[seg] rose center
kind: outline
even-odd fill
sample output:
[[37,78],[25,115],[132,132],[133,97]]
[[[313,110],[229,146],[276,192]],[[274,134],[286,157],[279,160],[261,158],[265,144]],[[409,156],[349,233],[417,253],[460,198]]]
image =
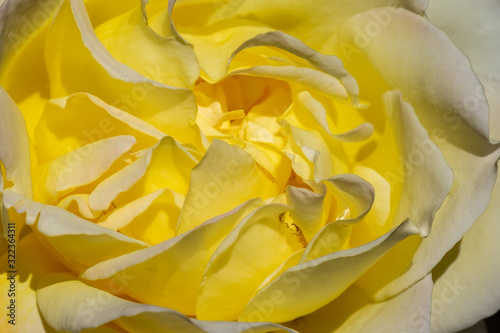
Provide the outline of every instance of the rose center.
[[200,79],[197,83],[194,90],[198,106],[198,112],[197,123],[210,141],[214,138],[228,136],[251,142],[261,142],[273,145],[277,149],[282,150],[286,138],[282,134],[278,119],[287,109],[291,103],[291,92],[289,86],[286,82],[272,79],[238,75],[228,77],[218,83],[210,84]]

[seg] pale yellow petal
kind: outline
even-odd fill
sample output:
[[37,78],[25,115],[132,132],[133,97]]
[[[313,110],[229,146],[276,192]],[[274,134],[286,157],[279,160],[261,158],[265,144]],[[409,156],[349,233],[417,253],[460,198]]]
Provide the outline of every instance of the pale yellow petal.
[[177,230],[178,235],[197,226],[208,219],[224,213],[250,199],[258,197],[265,199],[275,196],[280,193],[278,185],[274,177],[247,153],[242,149],[219,140],[214,140],[204,157],[191,173],[191,179]]
[[327,223],[311,240],[307,246],[301,259],[301,263],[307,261],[335,252],[341,249],[348,240],[351,232],[351,228],[365,218],[372,207],[376,194],[373,187],[369,183],[358,176],[353,174],[346,174],[336,176],[324,182],[327,187],[327,195],[332,196],[331,203],[332,207],[327,207],[328,211],[327,219],[332,219],[323,221]]
[[381,303],[372,303],[362,292],[354,286],[347,290],[335,300],[315,312],[290,322],[289,326],[301,332],[329,333],[376,332],[429,333],[430,329],[431,296],[433,286],[432,279],[430,275],[395,297]]
[[298,333],[291,329],[272,323],[209,322],[189,318],[182,314],[171,309],[133,302],[116,297],[103,291],[89,286],[67,275],[59,274],[47,275],[38,285],[37,298],[38,307],[46,323],[58,331],[78,332],[82,330],[95,328],[108,323],[112,322],[128,332],[138,333],[143,332],[174,333],[182,332],[191,333],[264,333],[282,331],[293,333]]
[[173,36],[160,36],[147,25],[147,17],[143,17],[142,9],[138,6],[134,10],[111,19],[98,26],[95,31],[97,36],[114,58],[128,66],[144,76],[167,85],[186,88],[191,88],[199,75],[199,68],[197,59],[192,47],[179,41]]
[[300,236],[288,225],[284,214],[289,210],[288,206],[276,204],[266,205],[252,213],[227,236],[215,252],[207,266],[199,291],[196,307],[196,317],[205,320],[233,320],[237,319],[260,284],[288,258],[303,247]]
[[[35,131],[35,140],[41,149],[37,149],[38,162],[42,164],[57,157],[68,153],[68,150],[73,150],[93,142],[120,135],[131,135],[137,139],[137,144],[133,149],[140,150],[153,145],[165,134],[141,119],[135,117],[126,112],[107,104],[95,96],[84,93],[77,93],[67,97],[48,101]],[[42,149],[46,147],[51,147],[51,149]],[[74,119],[78,119],[77,123]]]
[[[252,298],[239,318],[240,320],[257,321],[269,320],[275,322],[285,322],[310,313],[325,305],[337,297],[344,291],[362,274],[377,261],[390,249],[398,243],[409,236],[418,234],[419,230],[409,221],[405,221],[398,227],[374,241],[357,248],[336,252],[304,263],[290,268],[268,285]],[[262,308],[262,304],[272,302],[271,298],[276,291],[280,291],[286,296],[272,307],[266,307]]]
[[97,224],[114,230],[118,230],[122,233],[131,237],[153,245],[174,237],[184,197],[174,191],[166,189],[160,189],[133,201],[123,206],[112,211],[103,221]]
[[[95,219],[99,217],[103,212],[99,210],[94,210],[90,208],[88,200],[90,195],[84,193],[80,193],[76,194],[69,195],[65,197],[57,203],[57,206],[61,208],[69,211],[77,215],[81,215],[84,219]],[[75,203],[77,207],[74,207],[73,203]]]
[[58,207],[36,203],[26,199],[15,204],[15,208],[18,213],[26,213],[33,222],[37,221],[32,227],[43,245],[50,250],[51,254],[56,257],[68,267],[78,272],[96,263],[147,247],[147,244],[128,237],[119,233],[97,225],[91,222],[78,217]]
[[0,84],[9,94],[16,103],[25,117],[29,138],[33,141],[33,133],[42,112],[45,101],[49,96],[49,86],[43,54],[45,35],[52,19],[63,0],[41,1],[21,0],[23,1],[5,1],[0,12],[0,21],[2,26],[0,38]]
[[[211,256],[217,247],[236,225],[262,203],[257,200],[253,200],[242,205],[236,209],[213,219],[190,231],[155,246],[97,264],[83,273],[83,278],[90,280],[101,280],[105,279],[121,286],[127,294],[145,303],[168,307],[182,312],[188,315],[194,316],[198,289],[203,277],[203,273]],[[147,271],[155,271],[154,275],[149,275]]]
[[317,183],[330,178],[337,174],[347,173],[349,170],[345,160],[341,158],[344,155],[343,148],[338,142],[332,143],[336,139],[325,137],[317,131],[310,131],[302,127],[297,127],[289,124],[285,119],[280,122],[286,130],[289,136],[289,141],[285,147],[284,151],[292,161],[292,169],[305,181],[313,181]]
[[[329,0],[317,0],[306,2],[299,0],[290,0],[286,2],[279,0],[245,0],[247,1],[223,2],[215,12],[209,12],[209,22],[229,21],[235,17],[244,17],[263,25],[273,27],[273,30],[282,31],[298,38],[314,49],[318,50],[324,45],[334,43],[340,25],[347,19],[358,13],[374,8],[386,6],[394,6],[390,9],[396,12],[398,7],[402,7],[422,15],[427,5],[427,0],[384,0],[362,1],[340,0],[333,2]],[[200,23],[204,23],[203,19],[198,18],[198,24],[193,22],[193,26],[200,26]]]
[[[12,259],[12,253],[5,243],[1,242],[2,247],[0,260],[2,260],[0,275],[0,290],[4,293],[0,297],[6,309],[0,322],[0,330],[3,332],[45,332],[44,328],[44,324],[38,310],[36,302],[36,286],[41,278],[47,274],[58,272],[66,272],[68,269],[55,260],[37,240],[33,232],[23,237],[15,236],[17,241],[15,245],[15,259]],[[10,310],[6,307],[10,306],[11,300],[14,300],[14,314],[10,316]],[[12,320],[15,325],[13,325],[7,321]],[[15,267],[9,267],[12,263]]]
[[[490,190],[492,186],[491,181],[496,175],[496,162],[500,153],[497,147],[492,146],[464,124],[459,129],[451,126],[437,114],[430,118],[419,112],[420,121],[416,117],[412,107],[408,103],[402,102],[397,93],[388,93],[385,99],[393,113],[391,117],[394,124],[406,133],[400,132],[398,142],[402,150],[406,178],[394,177],[405,184],[400,202],[396,211],[395,219],[409,217],[415,220],[424,234],[429,236],[420,242],[405,241],[399,249],[391,252],[359,281],[359,286],[372,297],[380,300],[391,296],[406,288],[430,272],[443,256],[463,235],[480,213],[484,210],[489,199]],[[477,156],[471,151],[484,151],[484,156]],[[418,124],[421,120],[427,131]],[[420,138],[409,139],[412,135]]]
[[[29,140],[26,128],[26,124],[22,114],[14,102],[1,86],[0,89],[0,103],[2,110],[0,113],[0,139],[2,143],[0,146],[0,159],[5,169],[5,176],[7,181],[12,183],[11,191],[15,192],[28,198],[31,198],[33,194],[32,190],[31,169]],[[4,184],[5,187],[11,187],[7,184]]]
[[[322,77],[326,82],[330,80],[331,89],[335,88],[340,95],[337,97],[341,97],[345,94],[352,97],[354,105],[358,103],[358,95],[359,89],[354,78],[344,67],[339,57],[322,54],[310,48],[300,40],[280,31],[273,31],[267,33],[261,34],[245,42],[233,53],[233,57],[238,53],[245,49],[258,46],[272,46],[286,51],[305,60],[314,68],[320,72],[315,74],[311,71],[304,71],[308,68],[295,68],[299,73],[303,71],[302,75],[307,74],[317,76],[317,80],[311,81],[319,84]],[[305,80],[298,75],[290,74],[289,78],[294,78],[300,83],[306,83],[307,79]],[[320,73],[322,73],[338,80],[344,89],[339,89],[337,82],[328,79]],[[288,71],[284,70],[282,75],[286,76]],[[326,89],[320,89],[324,92],[329,91]],[[255,70],[260,71],[257,65]],[[275,69],[276,73],[282,72]]]
[[405,10],[387,14],[390,18],[383,30],[379,24],[379,33],[371,37],[366,34],[366,23],[373,19],[375,9],[355,16],[345,23],[343,32],[345,40],[359,49],[369,60],[387,82],[396,89],[401,90],[404,95],[411,99],[424,101],[433,112],[450,113],[456,114],[467,124],[484,138],[488,138],[489,128],[489,110],[482,86],[473,71],[469,60],[449,39],[446,34],[430,24],[425,18]]
[[63,4],[48,33],[45,51],[45,55],[51,88],[51,98],[60,97],[83,91],[99,96],[106,102],[143,119],[168,135],[173,136],[181,142],[190,143],[196,146],[201,146],[199,129],[194,122],[196,117],[196,106],[193,93],[190,89],[172,87],[147,78],[112,57],[96,36],[81,0],[72,0]]
[[343,85],[336,79],[324,73],[311,69],[292,66],[283,66],[279,67],[273,66],[255,66],[247,69],[235,70],[230,74],[237,75],[248,75],[271,78],[293,82],[299,84],[300,86],[325,95],[329,97],[344,100],[348,98],[348,94]]
[[[223,78],[226,74],[229,67],[229,64],[235,50],[246,41],[261,33],[269,32],[271,29],[258,23],[250,22],[246,20],[237,20],[229,24],[223,23],[212,26],[206,26],[201,29],[183,28],[179,27],[180,32],[184,38],[192,44],[199,60],[201,68],[205,75],[201,75],[209,82],[216,82]],[[189,6],[185,6],[186,15],[189,15]],[[182,10],[180,5],[176,10]]]
[[433,332],[437,333],[455,331],[466,328],[482,318],[490,316],[497,312],[500,305],[500,292],[496,286],[499,280],[498,261],[499,246],[498,239],[500,232],[498,221],[500,210],[500,180],[497,179],[492,194],[490,202],[484,213],[479,217],[457,245],[447,253],[438,265],[433,269],[433,277],[435,284],[433,295],[433,307],[432,324]]
[[291,186],[287,186],[286,193],[286,203],[294,208],[290,211],[290,215],[293,219],[295,224],[299,227],[307,241],[310,242],[311,240],[324,225],[329,216],[332,197],[326,195],[327,190],[326,186],[321,187],[319,193],[303,188]]
[[395,218],[400,220],[410,217],[415,224],[426,237],[430,232],[433,219],[444,199],[451,189],[453,178],[453,170],[448,164],[439,148],[431,140],[427,132],[418,119],[412,106],[404,101],[401,94],[397,92],[390,92],[384,95],[384,100],[386,104],[386,110],[395,134],[395,139],[402,156],[406,163],[404,176],[406,180],[403,185],[403,189]]
[[[469,58],[476,73],[494,77],[498,80],[500,77],[500,64],[497,59],[500,52],[499,44],[495,42],[497,38],[500,27],[498,22],[495,18],[500,14],[500,5],[494,1],[477,1],[473,4],[467,1],[461,0],[457,1],[443,0],[438,1],[431,1],[429,7],[426,12],[431,23],[435,25],[446,33],[450,38]],[[488,86],[484,87],[488,90]]]
[[125,152],[129,151],[136,142],[135,138],[131,136],[118,136],[91,143],[41,165],[35,170],[34,179],[34,184],[35,200],[40,202],[52,204],[57,199],[73,191],[74,189],[91,183],[97,179],[115,163]]
[[155,146],[144,151],[140,154],[138,159],[101,182],[90,195],[89,200],[90,207],[95,210],[104,210],[108,208],[112,202],[117,206],[121,206],[131,201],[160,189],[167,188],[184,195],[187,193],[190,182],[190,171],[197,164],[197,159],[186,149],[170,137],[163,137]]

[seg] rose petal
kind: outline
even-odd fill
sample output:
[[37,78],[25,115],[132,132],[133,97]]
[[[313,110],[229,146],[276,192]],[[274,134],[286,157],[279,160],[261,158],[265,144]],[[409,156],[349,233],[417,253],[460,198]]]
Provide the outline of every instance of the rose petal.
[[266,286],[278,277],[284,272],[290,268],[300,263],[300,260],[304,252],[305,248],[301,248],[290,256],[279,266],[270,274],[263,280],[252,296],[252,297],[258,293]]
[[[370,11],[356,15],[344,25],[343,33],[347,42],[358,48],[358,52],[365,54],[374,67],[389,84],[399,90],[411,100],[424,101],[433,112],[449,113],[453,112],[460,116],[462,120],[484,138],[488,138],[489,128],[488,124],[489,114],[486,98],[481,98],[484,91],[476,75],[472,72],[469,60],[449,39],[444,33],[432,25],[422,17],[405,10],[391,13],[388,9],[385,22],[379,23],[374,19],[375,11]],[[369,22],[375,22],[377,28],[376,33],[369,31]],[[477,90],[479,97],[473,95]]]
[[[99,217],[102,213],[102,211],[97,210],[92,210],[89,206],[88,200],[89,196],[88,194],[84,194],[80,193],[81,194],[77,194],[69,195],[65,197],[57,203],[57,206],[61,208],[69,211],[75,214],[75,215],[80,214],[83,218],[88,219],[95,219]],[[78,210],[77,212],[72,210],[72,203],[76,203]]]
[[398,205],[395,219],[400,220],[410,217],[425,237],[429,234],[434,217],[441,204],[451,188],[453,180],[453,170],[447,163],[439,149],[430,139],[425,129],[420,123],[411,105],[402,101],[402,94],[395,92],[390,92],[384,95],[387,111],[395,136],[395,140],[402,154],[407,160],[406,181],[403,186],[403,191]]
[[302,332],[331,333],[371,332],[375,330],[379,332],[423,333],[430,332],[431,297],[433,284],[431,276],[429,275],[396,297],[380,303],[373,303],[358,289],[351,287],[331,303],[311,314],[297,319],[289,323],[289,326]]
[[[381,300],[399,293],[429,273],[447,251],[460,239],[486,207],[497,171],[495,164],[500,154],[499,147],[492,145],[467,126],[463,120],[452,111],[448,113],[431,112],[434,108],[422,101],[414,100],[412,104],[420,121],[429,134],[430,139],[438,146],[439,150],[434,149],[427,139],[418,141],[420,146],[416,151],[403,159],[402,165],[407,171],[415,175],[425,170],[420,164],[428,158],[422,158],[440,151],[437,156],[442,154],[454,173],[454,179],[450,192],[435,215],[431,234],[420,243],[408,241],[402,244],[398,250],[392,251],[359,282],[363,290],[377,300]],[[423,221],[431,221],[432,214],[439,206],[427,206],[432,209],[426,212],[415,210]],[[409,185],[413,177],[403,178],[393,175],[391,182],[396,182],[406,179]],[[408,199],[409,207],[416,209],[415,200]],[[422,194],[414,194],[413,198],[429,198]],[[434,166],[431,172],[435,174],[434,169],[445,170],[446,168]],[[449,176],[440,177],[440,182]],[[429,224],[423,231],[431,229]],[[413,264],[408,266],[409,260]],[[435,193],[434,189],[429,191]]]
[[[269,320],[275,322],[285,322],[312,312],[325,305],[337,297],[344,291],[362,274],[396,244],[409,236],[418,234],[419,230],[407,220],[398,227],[374,241],[357,248],[336,252],[304,263],[290,268],[268,285],[252,298],[239,318],[241,320],[256,321]],[[278,292],[282,296],[279,302],[274,301]],[[263,305],[269,303],[273,306]]]
[[[213,219],[190,231],[157,245],[97,264],[83,273],[83,278],[92,281],[105,279],[121,286],[125,293],[145,303],[168,307],[189,315],[195,316],[195,307],[198,290],[207,264],[217,247],[232,229],[252,211],[262,203],[258,199],[243,204],[234,210]],[[154,275],[144,273],[152,270],[156,271]],[[151,288],[152,284],[156,288]]]
[[[394,217],[394,222],[409,217],[419,228],[423,236],[434,235],[434,229],[431,234],[431,227],[438,223],[436,215],[452,186],[453,174],[442,153],[429,137],[410,104],[403,102],[401,94],[397,92],[388,92],[384,96],[389,117],[395,132],[396,140],[402,155],[401,159],[405,170],[404,174],[391,176],[392,181],[403,182],[403,188]],[[367,294],[379,299],[383,293],[392,289],[384,290],[387,284],[395,283],[394,280],[400,279],[403,273],[408,273],[404,278],[418,281],[418,277],[406,272],[408,268],[408,262],[413,261],[410,271],[414,266],[431,270],[432,266],[428,266],[429,259],[418,261],[411,257],[419,245],[416,241],[408,240],[399,245],[404,249],[393,250],[362,277],[357,283]],[[376,289],[381,289],[374,294]],[[422,240],[423,244],[428,240]]]
[[[340,59],[336,56],[326,55],[320,53],[308,47],[300,40],[284,33],[280,31],[274,31],[261,34],[247,41],[241,45],[233,53],[232,57],[243,50],[248,48],[260,46],[271,46],[279,48],[306,60],[312,66],[320,72],[316,74],[318,79],[322,77],[326,79],[328,74],[332,78],[336,78],[341,84],[343,88],[342,94],[336,97],[341,97],[346,93],[353,98],[353,103],[357,104],[357,97],[359,90],[355,79],[344,67]],[[255,66],[249,70],[261,72],[266,69],[261,66]],[[313,76],[314,71],[306,71],[306,68],[296,68],[297,71],[304,71],[303,75],[308,73]],[[337,85],[336,81],[332,81],[331,86]],[[279,68],[275,68],[276,73],[280,73]],[[305,83],[302,78],[297,82]],[[287,71],[281,72],[286,75]],[[326,89],[319,90],[326,92]],[[324,77],[322,73],[326,74]],[[317,82],[320,83],[319,79]]]
[[121,206],[131,201],[160,189],[166,188],[171,189],[183,195],[187,192],[190,181],[190,171],[197,164],[197,159],[178,143],[170,137],[163,137],[155,146],[142,152],[138,159],[104,180],[98,185],[90,195],[89,200],[89,206],[95,210],[105,210],[114,202],[116,206]]
[[25,213],[32,219],[26,223],[37,221],[33,228],[38,235],[41,242],[50,250],[52,255],[55,256],[67,266],[78,272],[101,261],[116,257],[123,254],[128,253],[147,247],[145,243],[128,237],[80,218],[58,207],[40,204],[27,199],[16,203],[15,208],[18,213]]
[[286,213],[289,209],[288,205],[270,204],[254,211],[227,236],[214,253],[207,266],[200,287],[196,307],[196,317],[205,320],[233,320],[237,319],[256,290],[265,278],[277,269],[288,258],[304,247],[299,235],[287,225]]
[[275,30],[282,31],[298,38],[314,49],[319,50],[326,42],[333,43],[332,39],[336,38],[339,27],[344,21],[358,13],[371,9],[385,6],[402,7],[423,16],[428,0],[379,0],[367,2],[360,0],[355,1],[347,0],[339,0],[334,2],[326,0],[318,0],[307,2],[296,0],[287,1],[286,3],[279,0],[247,0],[224,6],[213,14],[209,22],[217,22],[241,17],[258,22],[262,25],[271,27]]
[[59,198],[69,193],[78,187],[89,184],[96,180],[116,162],[125,152],[129,151],[136,142],[135,138],[131,136],[118,136],[98,141],[79,148],[71,152],[39,166],[34,172],[34,182],[35,200],[45,203],[52,203]]
[[9,94],[19,107],[25,119],[29,137],[33,141],[33,133],[42,112],[45,101],[49,95],[48,79],[43,56],[36,56],[43,54],[44,42],[45,35],[54,14],[60,6],[61,0],[34,2],[28,0],[19,1],[2,1],[0,9],[0,55],[0,84]]
[[[308,91],[302,91],[297,94],[296,99],[303,109],[310,113],[323,130],[332,137],[343,142],[358,142],[366,140],[373,134],[374,128],[371,123],[363,123],[352,129],[346,132],[338,134],[333,134],[330,125],[332,122],[332,111],[330,108],[329,110]],[[292,110],[298,113],[303,113],[303,110],[293,108]],[[304,117],[306,115],[300,115],[296,114],[297,120]],[[285,115],[286,119],[293,121],[289,114]]]
[[311,240],[324,225],[326,223],[330,213],[332,197],[327,195],[327,187],[325,186],[321,187],[319,193],[301,187],[287,186],[286,191],[286,196],[287,204],[294,208],[289,213],[295,223],[301,230],[307,242],[310,242]]
[[214,140],[202,160],[191,172],[191,179],[177,230],[178,235],[197,226],[209,219],[225,212],[252,198],[259,197],[266,199],[278,195],[280,190],[274,177],[242,149],[219,140]]
[[346,160],[341,158],[344,155],[343,148],[338,141],[328,136],[326,137],[314,130],[310,131],[306,126],[297,127],[289,124],[287,120],[281,120],[280,123],[288,134],[289,140],[283,150],[289,157],[292,161],[292,167],[296,174],[302,178],[307,184],[314,187],[313,182],[317,183],[330,178],[337,174],[341,174],[349,172]]
[[[0,259],[2,262],[2,269],[0,275],[0,289],[6,294],[2,298],[6,307],[9,306],[10,299],[15,300],[15,312],[17,312],[15,318],[10,317],[8,308],[0,324],[0,330],[3,332],[11,332],[13,327],[22,332],[45,332],[43,323],[36,304],[36,292],[35,287],[39,280],[45,275],[56,272],[64,272],[68,270],[55,260],[51,256],[37,240],[32,232],[20,239],[18,239],[16,249],[15,269],[9,269],[7,265],[9,258],[6,250]],[[13,275],[15,276],[15,288],[11,288],[11,280],[8,279]],[[14,289],[15,297],[7,297],[10,289]],[[15,326],[7,322],[14,318]],[[17,271],[16,275],[8,271]],[[2,241],[2,246],[8,247]],[[21,313],[24,318],[19,318]]]
[[146,77],[164,84],[178,87],[191,88],[194,84],[199,75],[199,68],[195,54],[191,46],[180,42],[172,35],[162,36],[155,33],[147,24],[147,19],[139,7],[131,11],[111,19],[100,25],[95,30],[97,36],[113,57]]
[[500,6],[499,2],[487,0],[477,1],[473,4],[468,1],[462,0],[458,1],[443,0],[439,1],[432,1],[426,12],[431,22],[445,32],[450,38],[470,59],[473,67],[476,72],[486,75],[492,75],[500,80],[500,64],[497,57],[500,53],[500,45],[496,42],[500,28],[499,22],[496,18],[500,15]]
[[51,87],[51,97],[59,97],[83,91],[100,96],[106,102],[137,116],[158,128],[165,133],[173,136],[183,142],[188,142],[201,147],[200,135],[199,130],[194,122],[196,117],[196,106],[193,93],[188,89],[171,87],[146,78],[113,58],[97,38],[85,10],[83,1],[74,0],[63,4],[47,35],[45,55]]
[[178,220],[184,199],[183,196],[171,190],[165,189],[161,189],[139,198],[121,207],[114,210],[102,221],[97,224],[115,230],[120,230],[120,232],[133,238],[141,240],[149,244],[153,245],[174,237]]
[[488,206],[485,211],[476,221],[460,242],[448,253],[433,271],[433,276],[435,283],[433,294],[433,309],[432,324],[433,332],[448,332],[461,330],[473,324],[483,318],[493,315],[500,307],[500,292],[497,287],[500,276],[498,268],[498,258],[495,254],[500,250],[498,239],[500,235],[500,227],[498,223],[498,216],[500,216],[500,207],[498,203],[500,199],[500,181],[497,180]]
[[375,194],[373,187],[367,182],[358,176],[351,174],[345,174],[336,176],[324,182],[326,184],[328,191],[333,197],[333,202],[331,210],[327,217],[333,220],[325,222],[329,223],[316,233],[316,234],[308,244],[300,261],[301,263],[307,261],[338,251],[345,243],[349,238],[351,227],[360,222],[369,212],[374,202]]
[[43,317],[47,324],[57,330],[62,331],[78,332],[84,329],[94,328],[112,321],[129,332],[150,332],[169,333],[178,332],[201,333],[263,333],[281,331],[295,333],[297,332],[277,324],[267,323],[215,322],[202,321],[188,318],[180,313],[170,309],[127,301],[73,279],[69,275],[55,274],[46,276],[38,285],[37,298],[38,306]]
[[347,92],[342,84],[336,79],[324,73],[307,68],[304,68],[292,66],[283,66],[279,67],[273,66],[255,66],[247,69],[236,70],[231,72],[232,75],[248,75],[271,78],[293,82],[313,91],[318,92],[332,98],[337,98],[343,100],[348,98]]
[[[77,93],[67,97],[48,101],[35,131],[34,139],[37,145],[51,147],[51,149],[37,149],[38,162],[41,164],[67,153],[69,148],[76,149],[90,143],[115,136],[122,135],[131,135],[137,139],[137,145],[133,148],[140,150],[153,145],[165,134],[142,120],[133,116],[126,112],[107,104],[95,96],[84,93]],[[74,119],[80,120],[76,123]]]
[[354,173],[364,179],[374,187],[375,191],[375,198],[369,214],[365,217],[366,223],[363,227],[371,228],[374,235],[381,234],[380,230],[383,230],[387,225],[391,223],[390,219],[391,215],[395,213],[391,208],[391,197],[392,191],[397,190],[392,188],[390,183],[381,175],[378,172],[371,168],[359,165],[354,168]]
[[32,198],[33,195],[32,190],[29,142],[25,121],[20,111],[14,102],[1,86],[0,88],[0,104],[2,108],[2,112],[0,112],[0,140],[2,143],[0,146],[0,159],[5,169],[5,176],[7,181],[12,182],[12,187],[10,187],[10,191],[21,195],[27,198]]
[[258,23],[250,22],[243,20],[239,20],[234,22],[224,23],[212,26],[203,26],[202,29],[185,29],[179,27],[182,36],[194,46],[194,50],[198,58],[202,71],[202,77],[209,82],[215,82],[220,80],[225,77],[234,51],[246,41],[261,33],[269,32],[271,29]]

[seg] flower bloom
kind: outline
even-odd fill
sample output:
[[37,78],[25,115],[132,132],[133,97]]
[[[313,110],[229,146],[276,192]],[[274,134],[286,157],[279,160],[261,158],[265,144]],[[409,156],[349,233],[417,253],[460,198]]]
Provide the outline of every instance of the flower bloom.
[[[2,225],[6,242],[2,243],[2,296],[11,307],[1,331],[19,327],[24,331],[167,332],[452,332],[466,328],[500,309],[500,295],[494,285],[500,274],[497,263],[499,226],[494,223],[500,191],[495,184],[499,155],[498,101],[494,96],[499,66],[481,62],[483,54],[498,56],[498,50],[471,49],[472,63],[445,33],[431,23],[434,18],[464,50],[468,47],[467,36],[456,37],[442,14],[451,10],[447,1],[432,6],[426,15],[427,1],[291,1],[269,0],[197,1],[90,1],[75,0],[5,1],[0,6],[0,138]],[[486,4],[485,18],[500,10],[500,5]]]

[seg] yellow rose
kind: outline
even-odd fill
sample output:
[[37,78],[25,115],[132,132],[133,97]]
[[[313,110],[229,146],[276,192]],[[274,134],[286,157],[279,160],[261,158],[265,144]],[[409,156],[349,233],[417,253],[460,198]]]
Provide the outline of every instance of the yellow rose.
[[[494,60],[499,50],[470,46],[471,37],[446,20],[452,8],[464,15],[471,5],[442,2],[430,7],[429,14],[465,51],[469,46],[473,65],[445,33],[427,20],[426,1],[300,1],[296,0],[170,1],[4,0],[0,8],[0,129],[2,244],[2,306],[6,315],[0,325],[1,331],[38,332],[66,331],[107,332],[453,332],[470,326],[500,309],[496,257],[499,253],[497,215],[500,186],[495,186],[499,150],[498,101],[494,95],[500,72]],[[484,2],[491,28],[490,46],[499,30],[494,17],[500,6]]]

